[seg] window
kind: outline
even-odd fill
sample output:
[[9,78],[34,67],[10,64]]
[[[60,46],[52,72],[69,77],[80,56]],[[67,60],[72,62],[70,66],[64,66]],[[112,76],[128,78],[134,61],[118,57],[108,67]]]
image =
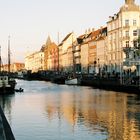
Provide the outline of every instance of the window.
[[133,26],[136,26],[137,25],[137,21],[135,20],[133,20]]
[[137,30],[134,30],[133,32],[133,36],[137,36]]
[[125,20],[125,26],[129,26],[129,20],[127,20],[129,19]]
[[126,41],[126,47],[129,47],[129,41]]
[[135,41],[134,39],[133,44],[135,48],[137,47],[137,43],[138,43],[136,39]]
[[125,34],[126,37],[129,37],[129,31],[126,31]]

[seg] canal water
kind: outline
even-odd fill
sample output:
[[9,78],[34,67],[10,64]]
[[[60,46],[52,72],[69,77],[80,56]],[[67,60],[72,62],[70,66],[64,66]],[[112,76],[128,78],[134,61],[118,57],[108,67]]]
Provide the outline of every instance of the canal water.
[[42,81],[29,81],[17,80],[17,85],[16,89],[20,87],[24,89],[24,93],[16,93],[13,95],[4,96],[0,96],[0,103],[8,120],[10,124],[16,140],[140,140],[140,97],[134,94],[121,93],[117,92],[94,89],[90,87],[87,87],[60,85]]

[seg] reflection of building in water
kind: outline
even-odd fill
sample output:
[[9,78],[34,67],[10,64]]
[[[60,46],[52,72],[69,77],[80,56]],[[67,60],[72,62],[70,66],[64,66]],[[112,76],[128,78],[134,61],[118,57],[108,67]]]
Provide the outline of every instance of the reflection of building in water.
[[57,105],[54,101],[56,100],[53,100],[53,96],[49,96],[48,94],[47,99],[47,108],[46,109],[47,115],[50,121],[52,119],[54,114],[56,113],[57,109]]
[[[47,114],[51,117],[53,117],[58,112],[57,114],[61,115],[60,119],[65,119],[73,126],[76,124],[81,125],[85,125],[92,132],[98,131],[99,132],[108,133],[108,139],[122,140],[123,139],[136,140],[140,139],[140,130],[138,126],[139,123],[140,125],[140,120],[136,119],[137,114],[135,114],[139,112],[139,106],[135,106],[135,102],[133,105],[129,104],[129,100],[127,95],[122,95],[112,93],[114,92],[107,94],[106,92],[101,94],[97,94],[89,93],[83,91],[82,93],[75,93],[71,94],[65,93],[61,94],[61,96],[57,98],[57,102],[56,100],[56,96],[54,95],[50,95],[51,97],[51,102],[50,103],[48,98],[46,108]],[[136,97],[131,97],[131,101],[132,99]]]
[[62,101],[61,104],[62,102],[61,107],[61,111],[63,112],[63,116],[73,125],[75,125],[77,117],[76,108],[76,104],[74,103],[76,103],[74,99],[75,99],[75,94],[70,94],[64,93],[63,95],[62,93],[61,100]]

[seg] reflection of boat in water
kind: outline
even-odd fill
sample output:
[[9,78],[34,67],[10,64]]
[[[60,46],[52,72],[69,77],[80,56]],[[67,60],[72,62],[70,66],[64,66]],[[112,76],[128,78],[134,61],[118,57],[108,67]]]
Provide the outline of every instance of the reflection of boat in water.
[[9,37],[8,44],[8,73],[1,71],[1,66],[2,62],[1,55],[1,46],[0,49],[0,94],[4,94],[8,93],[11,94],[9,93],[14,93],[15,89],[16,82],[15,79],[11,78],[10,71],[10,39]]

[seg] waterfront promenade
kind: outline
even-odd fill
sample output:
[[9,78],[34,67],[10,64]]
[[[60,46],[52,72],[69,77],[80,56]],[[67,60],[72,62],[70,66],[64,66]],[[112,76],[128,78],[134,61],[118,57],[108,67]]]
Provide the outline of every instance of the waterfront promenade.
[[0,140],[15,140],[14,136],[11,129],[9,124],[0,106]]

